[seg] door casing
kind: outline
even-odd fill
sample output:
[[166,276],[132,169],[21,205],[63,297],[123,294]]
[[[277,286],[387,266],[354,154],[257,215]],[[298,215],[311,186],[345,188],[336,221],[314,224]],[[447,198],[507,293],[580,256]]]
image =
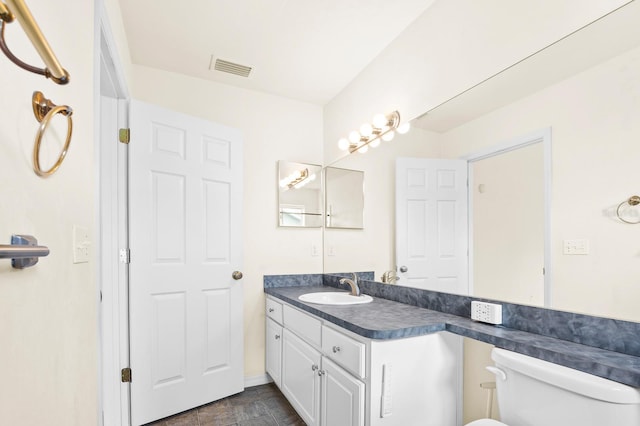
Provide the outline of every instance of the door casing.
[[[99,395],[98,408],[98,424],[103,425],[117,424],[124,426],[130,426],[130,402],[129,385],[121,381],[120,370],[128,365],[129,350],[128,323],[128,279],[127,264],[120,261],[120,249],[128,249],[127,186],[127,147],[117,141],[118,128],[128,128],[128,113],[129,93],[105,7],[101,0],[95,0],[95,29],[94,82],[95,116],[94,141],[95,162],[97,166],[96,189],[98,200],[96,211],[95,244],[96,254],[92,259],[99,263],[96,269],[98,318],[97,323],[99,369],[98,378]],[[103,96],[112,99],[118,116],[110,116],[113,112],[106,111],[102,108]],[[113,135],[106,140],[102,134]],[[108,122],[109,129],[102,129]]]

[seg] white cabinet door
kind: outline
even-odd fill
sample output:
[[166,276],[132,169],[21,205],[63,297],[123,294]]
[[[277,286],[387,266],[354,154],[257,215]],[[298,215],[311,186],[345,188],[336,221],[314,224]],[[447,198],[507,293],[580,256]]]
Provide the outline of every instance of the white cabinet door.
[[282,354],[282,334],[283,330],[281,326],[269,318],[267,318],[266,331],[266,370],[278,387],[281,387],[281,376]]
[[365,390],[364,383],[356,379],[336,364],[327,358],[323,356],[321,373],[322,381],[322,391],[321,426],[364,426]]
[[285,328],[283,332],[281,389],[283,393],[308,426],[319,426],[320,382],[318,372],[321,361],[321,354]]

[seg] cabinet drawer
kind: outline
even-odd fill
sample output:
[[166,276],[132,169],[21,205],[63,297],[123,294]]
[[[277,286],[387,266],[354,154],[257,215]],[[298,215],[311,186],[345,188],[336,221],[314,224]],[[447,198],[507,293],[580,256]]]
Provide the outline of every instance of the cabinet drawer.
[[321,321],[290,306],[284,306],[283,309],[284,327],[293,331],[299,336],[311,343],[320,346],[321,342]]
[[282,304],[275,301],[267,297],[266,302],[266,315],[271,318],[275,321],[281,324],[283,323]]
[[326,326],[322,326],[322,350],[331,359],[343,367],[359,377],[365,378],[365,344],[357,341],[333,329]]

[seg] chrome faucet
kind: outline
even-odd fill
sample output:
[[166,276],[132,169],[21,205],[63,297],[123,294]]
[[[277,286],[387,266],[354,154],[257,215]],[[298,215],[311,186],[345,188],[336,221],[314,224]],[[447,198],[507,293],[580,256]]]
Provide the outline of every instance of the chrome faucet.
[[340,284],[347,284],[350,286],[351,290],[350,294],[353,296],[360,296],[361,294],[360,287],[359,289],[357,275],[356,273],[352,273],[353,277],[353,279],[343,278],[339,280]]

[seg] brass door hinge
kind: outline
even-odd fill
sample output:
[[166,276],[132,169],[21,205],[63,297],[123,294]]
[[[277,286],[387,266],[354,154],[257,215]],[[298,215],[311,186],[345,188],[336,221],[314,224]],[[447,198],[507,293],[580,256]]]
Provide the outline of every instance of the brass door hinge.
[[131,368],[130,368],[126,367],[128,368],[123,368],[121,371],[121,381],[124,383],[130,383],[132,380],[132,375]]
[[130,129],[128,128],[123,128],[119,129],[119,142],[126,144],[129,144],[130,140]]

